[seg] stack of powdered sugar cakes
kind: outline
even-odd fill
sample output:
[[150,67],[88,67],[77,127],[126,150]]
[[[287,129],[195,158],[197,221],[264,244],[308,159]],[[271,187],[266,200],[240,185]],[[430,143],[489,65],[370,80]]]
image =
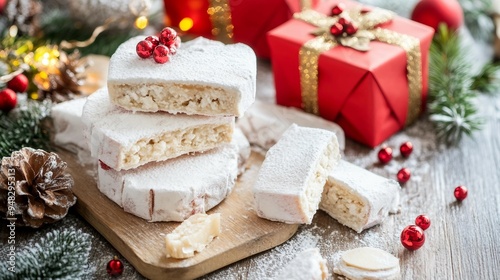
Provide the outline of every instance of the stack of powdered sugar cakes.
[[135,37],[122,44],[111,58],[108,76],[108,86],[89,96],[83,110],[82,118],[86,127],[85,134],[93,157],[99,160],[98,175],[98,186],[100,191],[126,211],[149,221],[182,221],[197,213],[203,213],[220,203],[231,191],[238,175],[238,165],[249,152],[241,149],[242,134],[235,134],[235,118],[243,115],[245,111],[255,100],[256,77],[256,60],[254,52],[247,46],[242,44],[227,45],[201,37],[182,44],[173,29],[165,28],[158,37]]

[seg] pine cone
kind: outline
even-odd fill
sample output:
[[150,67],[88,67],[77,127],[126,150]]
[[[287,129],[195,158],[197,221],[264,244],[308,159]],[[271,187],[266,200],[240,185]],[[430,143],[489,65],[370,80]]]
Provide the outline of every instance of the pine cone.
[[61,50],[59,60],[60,64],[57,73],[49,74],[49,88],[40,91],[42,99],[49,98],[54,102],[58,103],[73,99],[77,97],[81,94],[80,87],[86,80],[85,70],[88,66],[87,60],[84,58],[80,58],[80,53],[76,51],[69,55],[62,51]]
[[0,175],[0,212],[7,218],[16,218],[16,223],[21,226],[29,226],[35,228],[39,227],[45,223],[51,223],[59,220],[65,217],[70,207],[76,203],[76,198],[71,189],[74,183],[71,175],[65,173],[67,164],[59,158],[57,154],[29,148],[24,148],[19,151],[13,152],[11,157],[3,157]]

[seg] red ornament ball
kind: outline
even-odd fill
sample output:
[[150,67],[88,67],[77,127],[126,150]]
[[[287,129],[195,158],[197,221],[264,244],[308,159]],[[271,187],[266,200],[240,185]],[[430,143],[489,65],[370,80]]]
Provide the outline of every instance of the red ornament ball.
[[113,259],[108,262],[106,269],[108,274],[112,276],[118,276],[122,274],[124,269],[123,263],[115,256]]
[[408,141],[401,144],[400,148],[400,152],[402,156],[406,158],[407,157],[411,154],[413,150],[413,146],[411,142]]
[[6,88],[0,91],[0,110],[4,112],[8,112],[13,109],[14,109],[17,103],[17,97],[16,92],[8,88]]
[[143,40],[148,41],[152,43],[154,47],[158,46],[160,43],[159,38],[156,36],[152,35],[147,37]]
[[464,186],[457,186],[454,191],[454,195],[457,200],[460,201],[464,200],[467,197],[468,193],[468,189]]
[[345,9],[345,5],[342,3],[340,3],[336,5],[331,9],[331,15],[333,16],[337,16],[341,14]]
[[338,23],[345,27],[346,26],[351,23],[348,19],[342,17],[342,19],[341,17],[338,21]]
[[400,239],[403,246],[409,250],[416,250],[423,246],[425,242],[425,235],[423,229],[418,226],[414,225],[409,225],[403,229]]
[[418,215],[415,220],[415,224],[422,229],[425,230],[429,228],[431,224],[431,222],[428,216],[424,215]]
[[392,160],[392,155],[393,153],[392,148],[388,147],[384,147],[380,149],[378,153],[378,158],[380,162],[380,163],[385,164]]
[[13,78],[7,83],[7,87],[15,92],[26,92],[27,88],[28,90],[29,81],[27,77],[23,74],[19,74]]
[[330,31],[333,36],[338,36],[342,35],[344,31],[344,27],[343,25],[339,23],[336,23],[331,26]]
[[407,168],[403,168],[399,170],[397,174],[397,178],[400,183],[404,183],[408,182],[411,176],[411,173],[409,169]]
[[163,45],[160,45],[156,47],[153,52],[153,57],[155,61],[156,62],[161,64],[165,63],[169,61],[170,50],[167,46]]
[[357,26],[356,26],[352,23],[350,23],[345,26],[345,31],[348,35],[352,35],[356,33],[358,30]]
[[153,51],[155,48],[152,42],[151,41],[143,40],[136,45],[136,52],[139,57],[144,58],[149,58],[153,53]]
[[165,27],[160,33],[159,39],[161,43],[169,47],[174,43],[175,39],[177,36],[177,32],[173,29],[169,27]]
[[459,28],[463,23],[464,19],[463,15],[463,11],[460,4],[457,0],[421,0],[415,7],[412,13],[411,18],[413,20],[429,26],[433,28],[437,31],[440,23],[445,23],[450,29],[455,30]]

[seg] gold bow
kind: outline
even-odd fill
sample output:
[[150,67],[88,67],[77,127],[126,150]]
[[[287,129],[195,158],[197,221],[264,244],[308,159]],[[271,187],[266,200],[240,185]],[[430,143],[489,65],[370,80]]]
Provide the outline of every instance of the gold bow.
[[[322,53],[340,45],[352,48],[361,51],[368,51],[370,41],[375,40],[389,44],[396,45],[404,49],[407,55],[407,74],[409,91],[408,108],[407,117],[405,121],[405,125],[412,123],[419,115],[421,105],[422,81],[421,56],[420,45],[418,38],[377,27],[377,25],[391,21],[394,15],[391,11],[376,8],[364,14],[360,8],[347,9],[338,16],[330,17],[313,10],[307,10],[294,14],[294,18],[301,20],[318,27],[313,33],[316,37],[306,42],[301,48],[299,52],[299,69],[301,77],[301,88],[303,107],[305,111],[315,114],[319,114],[318,99],[318,61],[319,57]],[[330,27],[336,23],[341,17],[345,17],[358,26],[358,31],[352,35],[344,34],[335,38],[330,32]]]

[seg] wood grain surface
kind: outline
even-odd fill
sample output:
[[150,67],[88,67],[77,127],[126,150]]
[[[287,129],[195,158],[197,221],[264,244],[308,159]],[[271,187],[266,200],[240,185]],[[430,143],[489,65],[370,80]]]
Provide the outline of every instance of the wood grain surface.
[[75,180],[74,191],[78,199],[75,209],[83,217],[119,251],[141,274],[150,279],[192,279],[203,275],[250,256],[272,248],[288,240],[298,230],[298,225],[293,225],[269,221],[258,217],[252,207],[253,201],[252,187],[261,164],[264,156],[253,152],[246,164],[246,172],[240,176],[232,193],[220,204],[207,213],[221,213],[221,234],[215,239],[200,253],[191,258],[181,259],[165,258],[165,244],[163,235],[172,231],[180,223],[172,222],[148,222],[124,211],[100,192],[92,177],[83,171],[74,154],[63,151],[57,152],[68,164],[68,170]]

